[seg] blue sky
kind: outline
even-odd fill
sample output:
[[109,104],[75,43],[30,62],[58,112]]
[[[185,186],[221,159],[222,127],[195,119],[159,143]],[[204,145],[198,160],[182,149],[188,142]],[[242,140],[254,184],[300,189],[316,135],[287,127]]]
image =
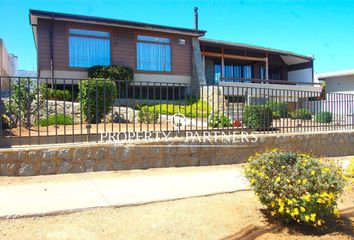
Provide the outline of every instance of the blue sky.
[[315,72],[324,72],[354,68],[354,32],[353,28],[354,18],[354,1],[346,0],[282,0],[253,0],[249,1],[243,0],[226,1],[222,0],[199,1],[167,0],[158,1],[154,0],[138,1],[100,0],[0,0],[0,36],[4,41],[9,52],[13,53],[19,57],[19,69],[36,69],[36,52],[31,29],[28,18],[28,9],[35,9],[130,20],[167,25],[193,28],[193,6],[199,6],[199,28],[208,31],[205,37],[252,44],[296,52],[302,54],[315,56]]

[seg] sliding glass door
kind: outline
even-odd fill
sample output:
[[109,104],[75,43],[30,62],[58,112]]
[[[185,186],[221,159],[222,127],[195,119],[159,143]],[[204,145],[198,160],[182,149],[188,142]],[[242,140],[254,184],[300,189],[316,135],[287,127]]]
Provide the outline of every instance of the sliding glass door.
[[[224,67],[224,77],[230,79],[226,79],[223,81],[228,82],[251,82],[251,78],[253,77],[252,70],[252,66],[250,65],[241,65],[225,64]],[[220,79],[222,75],[222,68],[221,64],[214,64],[214,83],[217,84],[220,82]]]

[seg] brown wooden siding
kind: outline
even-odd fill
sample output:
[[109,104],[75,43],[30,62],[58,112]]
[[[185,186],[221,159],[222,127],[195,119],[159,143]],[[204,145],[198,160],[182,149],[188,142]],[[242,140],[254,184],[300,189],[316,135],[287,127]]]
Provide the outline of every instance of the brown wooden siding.
[[[122,28],[114,27],[107,27],[98,25],[75,23],[60,21],[55,21],[54,24],[53,40],[54,58],[54,70],[60,70],[69,71],[73,70],[77,71],[77,68],[69,68],[68,59],[68,42],[67,29],[73,27],[86,29],[94,29],[111,32],[111,64],[121,65],[130,67],[136,71],[136,34],[142,34],[164,36],[171,38],[172,60],[172,72],[168,73],[162,72],[153,72],[157,73],[173,75],[181,75],[192,76],[192,53],[191,38],[187,36],[172,34],[160,34],[156,32],[145,31],[145,32]],[[50,70],[50,20],[39,19],[38,24],[38,62],[39,70]],[[182,38],[186,41],[185,45],[180,45],[178,40]],[[86,69],[78,69],[82,71]]]

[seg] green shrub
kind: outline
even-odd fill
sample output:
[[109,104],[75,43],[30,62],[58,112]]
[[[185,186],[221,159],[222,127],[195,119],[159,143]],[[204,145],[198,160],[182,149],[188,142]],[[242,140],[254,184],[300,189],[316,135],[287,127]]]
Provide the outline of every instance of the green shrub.
[[270,127],[272,125],[273,117],[273,112],[271,108],[266,105],[261,105],[251,104],[245,106],[244,111],[243,121],[246,126],[251,129],[256,130],[266,129]]
[[294,111],[290,113],[290,117],[293,119],[298,119],[311,120],[312,118],[312,116],[309,110],[305,108],[300,108],[302,109],[297,109]]
[[139,113],[138,114],[138,120],[140,123],[153,124],[158,123],[159,115],[160,114],[156,111],[151,111],[148,106],[142,106]]
[[219,112],[215,112],[209,116],[208,123],[209,126],[213,128],[231,127],[232,127],[232,119],[223,112],[221,111],[217,111]]
[[43,127],[43,126],[58,125],[71,125],[72,123],[72,117],[69,115],[65,115],[61,113],[59,113],[55,116],[56,115],[52,115],[48,116],[48,119],[45,117],[39,119],[39,125]]
[[159,113],[164,114],[173,115],[178,113],[182,114],[187,117],[207,117],[209,114],[210,110],[207,103],[198,99],[192,98],[188,99],[187,99],[186,103],[178,104],[162,104],[148,105],[148,111],[153,112],[155,111]]
[[66,101],[70,100],[68,101],[72,100],[72,99],[70,91],[66,90],[54,89],[49,88],[48,95],[48,99],[58,100],[62,100],[63,102],[64,98]]
[[91,123],[100,123],[104,116],[104,115],[108,113],[112,106],[117,95],[117,89],[116,85],[113,81],[109,80],[90,79],[86,80],[82,80],[79,85],[80,97],[80,104],[86,121],[88,121]]
[[129,80],[129,81],[133,80],[133,70],[130,68],[117,65],[111,65],[109,66],[94,66],[88,69],[88,74],[89,78],[99,78],[115,80]]
[[266,104],[266,105],[270,107],[273,113],[273,117],[274,119],[279,118],[287,118],[288,116],[288,103],[286,102],[278,102],[270,100],[268,100]]
[[275,119],[280,119],[281,117],[279,113],[280,112],[273,111],[272,114],[272,118]]
[[331,123],[333,119],[333,116],[331,112],[320,112],[315,115],[315,121],[319,123]]
[[50,100],[67,101],[77,100],[78,96],[77,90],[76,92],[74,89],[73,94],[70,88],[70,90],[64,89],[66,90],[59,89],[55,89],[48,87],[44,84],[41,84],[40,87],[40,92],[42,96],[46,99]]
[[245,169],[245,174],[261,203],[265,205],[273,216],[280,220],[287,222],[296,222],[316,226],[322,225],[327,217],[338,215],[337,204],[337,200],[343,191],[346,181],[341,167],[331,163],[318,160],[308,155],[291,152],[286,152],[275,149],[261,154],[257,154],[249,159]]

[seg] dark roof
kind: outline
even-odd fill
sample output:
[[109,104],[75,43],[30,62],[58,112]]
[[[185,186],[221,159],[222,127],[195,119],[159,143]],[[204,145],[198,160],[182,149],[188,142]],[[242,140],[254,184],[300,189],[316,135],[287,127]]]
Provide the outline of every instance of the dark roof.
[[109,25],[113,25],[130,28],[135,28],[149,30],[167,32],[183,34],[190,35],[198,36],[203,36],[207,31],[185,28],[175,27],[159,25],[132,21],[122,20],[107,18],[88,16],[72,14],[61,13],[44,11],[38,10],[34,10],[30,9],[30,19],[31,25],[34,25],[33,21],[33,17],[36,18],[46,18],[51,19],[53,18],[59,20],[77,21],[81,21],[91,23]]
[[314,58],[310,56],[307,56],[291,52],[287,51],[270,48],[269,48],[258,46],[242,43],[232,42],[219,40],[203,38],[199,38],[200,43],[203,44],[223,46],[235,47],[246,48],[260,51],[264,51],[272,53],[274,53],[291,56],[297,57],[309,60],[313,60]]

